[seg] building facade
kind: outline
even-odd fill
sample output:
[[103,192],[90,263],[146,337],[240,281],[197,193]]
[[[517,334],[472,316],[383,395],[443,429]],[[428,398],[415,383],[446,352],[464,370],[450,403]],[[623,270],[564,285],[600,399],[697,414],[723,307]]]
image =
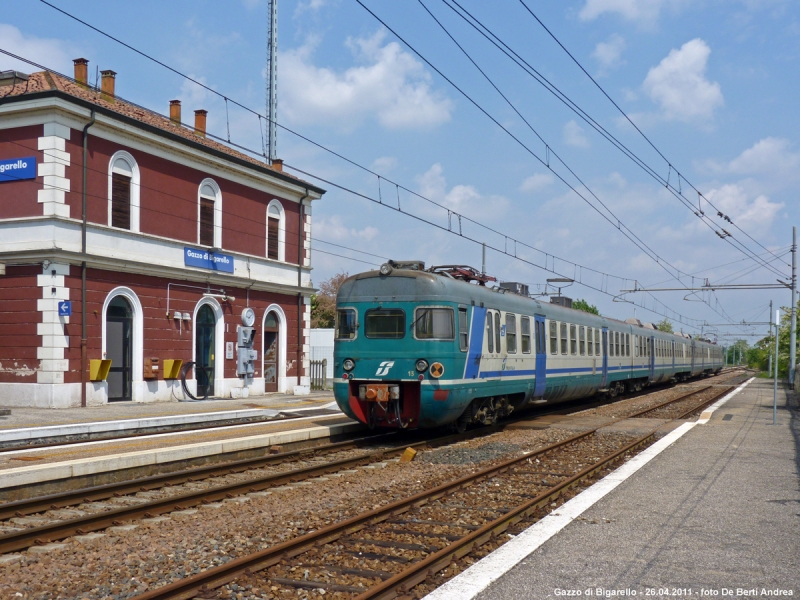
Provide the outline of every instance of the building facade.
[[[74,80],[49,72],[0,74],[0,263],[5,267],[0,279],[0,405],[61,407],[102,404],[114,400],[165,401],[184,399],[186,390],[195,396],[244,397],[271,392],[302,391],[307,387],[311,283],[310,239],[312,205],[325,191],[284,172],[279,160],[270,166],[206,136],[206,110],[196,110],[193,128],[182,125],[180,102],[171,101],[169,119],[120,99],[115,92],[115,73],[104,70],[101,89],[87,85],[87,60],[77,59]],[[241,371],[239,327],[256,317],[251,347],[256,353],[249,373]],[[192,364],[183,370],[186,389],[172,368],[177,360]]]

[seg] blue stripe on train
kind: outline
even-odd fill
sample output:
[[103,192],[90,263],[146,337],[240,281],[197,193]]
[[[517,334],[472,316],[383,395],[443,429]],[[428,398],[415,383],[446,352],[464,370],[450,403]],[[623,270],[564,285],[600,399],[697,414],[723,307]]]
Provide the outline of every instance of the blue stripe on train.
[[473,379],[478,377],[482,350],[485,325],[486,308],[477,306],[473,308],[469,345],[469,351],[466,362],[464,376],[465,379]]

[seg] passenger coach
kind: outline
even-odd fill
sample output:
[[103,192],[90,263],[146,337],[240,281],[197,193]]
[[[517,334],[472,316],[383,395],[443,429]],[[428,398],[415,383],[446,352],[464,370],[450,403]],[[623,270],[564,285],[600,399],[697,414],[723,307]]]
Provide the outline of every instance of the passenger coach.
[[453,424],[461,430],[471,423],[491,423],[525,405],[573,400],[603,393],[613,396],[651,384],[715,373],[723,367],[723,351],[714,344],[682,334],[668,333],[634,319],[622,322],[527,297],[525,286],[516,283],[486,288],[487,278],[469,267],[453,266],[425,268],[421,262],[399,263],[391,261],[377,270],[349,277],[338,291],[334,367],[334,391],[337,402],[346,415],[372,426],[410,428]]

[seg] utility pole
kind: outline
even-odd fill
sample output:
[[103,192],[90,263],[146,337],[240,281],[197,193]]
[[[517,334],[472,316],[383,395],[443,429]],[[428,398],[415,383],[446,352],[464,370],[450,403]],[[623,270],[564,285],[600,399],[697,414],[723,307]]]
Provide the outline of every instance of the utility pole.
[[789,388],[794,390],[795,363],[796,361],[796,340],[797,318],[797,260],[796,226],[793,226],[792,263],[792,274],[791,313],[790,348],[789,373]]
[[775,351],[774,370],[774,390],[773,413],[773,425],[777,424],[777,389],[778,367],[778,339],[779,321],[780,309],[776,309],[775,314],[775,343],[774,347]]
[[[772,315],[773,303],[774,302],[770,301],[769,310],[769,322],[770,320],[769,329],[769,335],[772,336]],[[768,373],[770,375],[773,371],[772,367],[773,363],[773,353],[771,349],[769,350]]]
[[268,133],[268,147],[267,152],[270,165],[277,157],[276,151],[277,113],[277,5],[278,0],[268,0],[268,10],[269,14],[267,44],[267,95],[266,100],[268,121],[267,125]]

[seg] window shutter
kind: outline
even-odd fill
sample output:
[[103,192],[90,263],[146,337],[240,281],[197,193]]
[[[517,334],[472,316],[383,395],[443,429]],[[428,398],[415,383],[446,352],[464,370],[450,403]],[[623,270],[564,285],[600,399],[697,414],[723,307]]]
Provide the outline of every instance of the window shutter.
[[214,200],[204,198],[200,198],[200,245],[209,246],[214,246]]
[[131,178],[118,173],[112,173],[112,218],[111,223],[113,227],[130,230],[130,206]]
[[275,218],[269,217],[268,220],[267,243],[267,258],[277,260],[279,259],[279,232],[280,220]]

